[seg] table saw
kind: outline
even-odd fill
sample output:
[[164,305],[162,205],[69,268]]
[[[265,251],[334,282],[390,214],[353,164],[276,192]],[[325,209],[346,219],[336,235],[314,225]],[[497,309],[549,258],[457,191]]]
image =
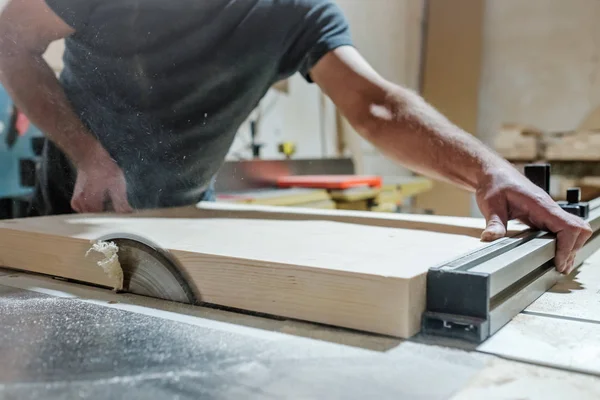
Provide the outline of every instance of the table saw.
[[[128,254],[123,260],[123,289],[129,293],[116,293],[105,288],[12,269],[0,271],[1,357],[0,398],[239,398],[485,398],[600,398],[600,356],[598,349],[600,313],[597,296],[600,289],[600,245],[597,238],[600,227],[600,201],[566,204],[588,207],[587,218],[595,233],[580,255],[581,267],[566,278],[553,271],[552,256],[555,241],[544,232],[522,232],[428,270],[427,308],[423,314],[421,332],[405,340],[394,337],[205,304],[196,305],[171,254],[143,237],[120,235],[103,239],[118,241]],[[452,302],[446,291],[455,281],[454,298],[470,299],[470,303]],[[143,262],[156,262],[151,275]]]

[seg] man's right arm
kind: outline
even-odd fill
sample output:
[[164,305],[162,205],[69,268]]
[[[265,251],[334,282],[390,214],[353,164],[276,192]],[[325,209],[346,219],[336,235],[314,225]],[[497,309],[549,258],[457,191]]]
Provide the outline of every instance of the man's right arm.
[[16,104],[70,159],[78,168],[88,160],[91,152],[98,151],[99,143],[85,128],[70,106],[66,97],[54,73],[43,58],[43,53],[51,42],[71,35],[75,31],[48,8],[43,0],[10,0],[0,17],[0,80]]
[[[64,38],[74,33],[74,29],[67,24],[48,7],[44,0],[10,0],[0,14],[0,80],[15,103],[44,134],[63,151],[73,163],[78,171],[78,180],[72,202],[72,207],[78,212],[93,212],[102,211],[102,205],[108,195],[111,199],[116,211],[129,211],[124,188],[125,183],[122,172],[99,142],[85,127],[72,108],[54,73],[42,57],[50,42]],[[103,179],[114,182],[101,187],[90,182]],[[102,170],[101,176],[95,176]],[[115,185],[114,180],[120,181]]]

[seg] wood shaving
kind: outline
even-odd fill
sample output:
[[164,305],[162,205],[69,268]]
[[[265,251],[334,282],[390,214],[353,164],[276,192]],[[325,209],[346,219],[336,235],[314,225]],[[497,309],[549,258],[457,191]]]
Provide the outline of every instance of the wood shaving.
[[97,265],[103,269],[103,270],[111,280],[115,282],[113,286],[114,290],[123,290],[123,271],[118,258],[118,246],[113,242],[97,241],[92,244],[92,246],[86,253],[86,258],[92,251],[102,254],[103,258],[97,262]]

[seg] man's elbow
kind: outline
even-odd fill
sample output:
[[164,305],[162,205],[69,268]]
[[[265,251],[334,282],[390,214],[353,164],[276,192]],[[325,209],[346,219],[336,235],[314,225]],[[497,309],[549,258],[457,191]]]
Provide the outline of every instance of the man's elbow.
[[369,140],[374,140],[382,136],[387,136],[391,130],[396,131],[398,127],[406,122],[410,113],[411,106],[410,97],[411,95],[407,89],[394,85],[390,85],[376,93],[369,95],[363,95],[361,99],[358,103],[357,110],[354,114],[354,119],[349,120],[358,133]]

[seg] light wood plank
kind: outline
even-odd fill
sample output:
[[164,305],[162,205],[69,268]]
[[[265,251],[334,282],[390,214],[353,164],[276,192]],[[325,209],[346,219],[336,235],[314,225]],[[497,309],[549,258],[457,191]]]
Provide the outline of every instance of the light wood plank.
[[42,230],[38,232],[34,229],[27,229],[23,230],[21,224],[16,221],[0,222],[0,265],[17,269],[67,278],[91,284],[113,288],[120,288],[121,284],[109,278],[97,263],[103,259],[102,255],[93,251],[86,255],[92,244],[89,239],[77,232],[78,227],[75,226],[67,232],[55,234],[51,234]]
[[[296,207],[277,207],[271,206],[201,202],[195,207],[186,207],[142,211],[128,216],[133,217],[144,217],[193,218],[223,218],[256,219],[327,221],[341,222],[369,226],[374,226],[420,230],[463,235],[479,238],[486,222],[479,218],[391,213],[380,213],[364,211],[338,210],[326,210],[304,209]],[[508,234],[512,235],[520,232],[527,228],[524,224],[514,221],[509,221]]]
[[[91,242],[107,234],[131,233],[143,236],[169,250],[179,262],[203,301],[224,306],[401,337],[408,337],[418,332],[421,314],[424,308],[426,272],[429,268],[486,245],[475,236],[455,233],[427,231],[422,224],[419,230],[363,224],[364,216],[347,216],[345,222],[315,220],[311,210],[295,210],[303,219],[277,219],[271,211],[260,211],[252,218],[238,218],[240,211],[232,207],[234,217],[215,216],[206,209],[202,218],[141,218],[79,215],[23,219],[0,223],[0,260],[5,266],[49,274],[109,286],[101,270],[84,256]],[[460,224],[451,218],[420,216],[439,227],[450,221],[449,226],[461,232]],[[415,215],[405,220],[391,220],[415,226],[421,223]],[[335,216],[338,211],[318,210],[329,216]],[[465,219],[466,225],[480,221]],[[359,223],[350,222],[354,217]]]

